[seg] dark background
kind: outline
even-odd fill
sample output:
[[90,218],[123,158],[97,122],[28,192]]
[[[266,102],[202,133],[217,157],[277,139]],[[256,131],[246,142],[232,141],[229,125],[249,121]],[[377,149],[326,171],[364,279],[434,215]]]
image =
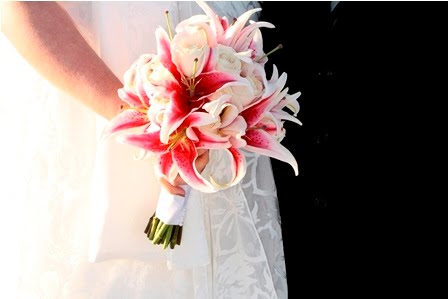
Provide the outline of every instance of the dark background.
[[425,183],[432,174],[430,166],[440,162],[436,158],[437,144],[446,134],[438,129],[443,128],[444,110],[438,107],[447,99],[445,87],[448,87],[446,62],[448,33],[448,3],[434,2],[340,2],[331,13],[330,2],[263,1],[261,19],[275,24],[276,29],[262,29],[265,53],[281,44],[285,47],[268,57],[267,74],[269,79],[272,63],[288,75],[289,94],[301,90],[299,118],[304,126],[286,122],[286,137],[282,142],[298,160],[300,174],[296,178],[290,165],[272,159],[280,206],[290,299],[309,294],[314,297],[324,293],[347,295],[360,288],[374,292],[392,286],[397,289],[404,274],[414,273],[415,269],[408,272],[407,252],[416,263],[415,243],[420,235],[419,227],[427,209],[439,206],[432,196],[432,188]]

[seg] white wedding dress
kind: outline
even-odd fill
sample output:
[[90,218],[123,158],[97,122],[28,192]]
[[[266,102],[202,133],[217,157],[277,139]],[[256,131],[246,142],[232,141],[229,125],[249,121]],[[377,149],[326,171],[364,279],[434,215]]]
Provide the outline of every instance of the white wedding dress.
[[[178,254],[152,245],[143,232],[148,217],[152,215],[160,190],[150,161],[134,160],[136,149],[110,140],[102,141],[98,138],[106,122],[41,78],[16,52],[2,34],[0,40],[0,133],[3,140],[0,151],[0,166],[1,232],[2,236],[0,281],[5,284],[0,293],[1,298],[110,299],[171,298],[287,298],[286,278],[278,204],[269,158],[247,154],[248,170],[243,182],[236,186],[214,194],[196,194],[185,220],[185,249]],[[61,2],[87,40],[120,79],[128,67],[141,53],[155,53],[155,27],[165,25],[163,12],[168,9],[173,23],[202,12],[195,2]],[[209,5],[219,14],[231,19],[259,4],[255,2],[216,2]],[[227,167],[225,159],[217,152],[213,152],[210,165],[205,170],[224,177]],[[188,231],[188,220],[195,229]]]

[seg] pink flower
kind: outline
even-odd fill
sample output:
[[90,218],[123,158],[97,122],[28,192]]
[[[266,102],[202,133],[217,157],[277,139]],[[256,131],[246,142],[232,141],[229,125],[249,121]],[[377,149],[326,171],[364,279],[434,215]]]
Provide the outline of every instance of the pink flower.
[[[159,174],[172,182],[178,173],[192,187],[204,192],[212,192],[238,183],[245,174],[245,160],[239,149],[245,149],[281,160],[291,164],[297,174],[297,164],[291,153],[280,143],[285,133],[283,122],[287,120],[301,124],[295,117],[299,108],[297,101],[299,94],[287,95],[288,89],[284,88],[286,81],[286,74],[279,75],[275,67],[271,79],[267,81],[264,66],[266,60],[262,47],[261,27],[273,27],[267,22],[252,22],[246,26],[252,14],[260,10],[255,8],[243,14],[230,25],[226,18],[218,18],[205,2],[198,2],[207,15],[198,15],[181,22],[176,28],[176,35],[170,40],[166,31],[161,28],[156,29],[157,54],[144,54],[135,62],[125,74],[123,88],[119,90],[119,97],[130,105],[130,109],[124,111],[111,121],[104,135],[108,135],[132,128],[141,127],[141,133],[120,136],[120,140],[157,155]],[[206,179],[195,169],[195,161],[198,156],[198,149],[213,149],[226,151],[231,156],[233,175],[232,179],[223,185],[218,185],[212,178]],[[295,113],[294,117],[282,109],[289,108]]]
[[[171,34],[171,27],[168,20],[170,38],[163,28],[156,29],[157,54],[144,54],[125,72],[123,88],[118,91],[119,97],[131,107],[122,112],[111,121],[105,131],[104,137],[135,128],[131,133],[121,134],[117,139],[141,149],[144,157],[149,153],[154,155],[157,161],[156,168],[157,174],[173,184],[178,175],[191,187],[202,192],[215,192],[239,183],[246,173],[246,162],[241,150],[246,150],[275,158],[289,163],[298,175],[297,163],[292,153],[279,142],[285,137],[284,120],[301,124],[296,117],[300,107],[297,100],[301,93],[290,95],[285,87],[287,75],[283,73],[280,77],[275,66],[270,81],[266,76],[264,65],[269,54],[264,54],[261,27],[274,28],[271,23],[250,21],[251,16],[261,9],[249,10],[231,23],[225,17],[219,18],[204,1],[199,3],[206,15],[197,15],[183,21],[176,26],[174,38]],[[194,164],[198,158],[198,149],[224,151],[229,157],[232,176],[226,183],[211,174],[209,178],[203,177]],[[171,218],[159,219],[159,215],[154,215],[145,230],[149,239],[158,245],[162,241],[165,249],[169,243],[171,248],[180,243],[180,223],[171,223]],[[294,114],[286,113],[285,108],[290,109]],[[171,213],[183,213],[181,208]],[[159,202],[166,200],[163,196]]]
[[280,143],[284,135],[283,120],[289,120],[301,124],[298,119],[281,110],[287,105],[296,109],[295,113],[298,113],[298,104],[296,100],[300,95],[300,93],[291,96],[287,94],[288,89],[283,89],[287,77],[285,72],[279,78],[276,67],[274,65],[274,71],[271,79],[262,98],[245,109],[241,114],[247,123],[248,128],[245,135],[242,137],[247,143],[246,149],[253,152],[269,156],[288,163],[293,167],[296,175],[298,175],[298,166],[296,160],[289,150]]

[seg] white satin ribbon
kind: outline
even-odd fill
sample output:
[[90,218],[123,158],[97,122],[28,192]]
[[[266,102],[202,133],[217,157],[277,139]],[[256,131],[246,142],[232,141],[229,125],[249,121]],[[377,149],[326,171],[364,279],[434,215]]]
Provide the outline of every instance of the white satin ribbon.
[[180,196],[171,194],[163,188],[161,189],[156,209],[156,217],[160,219],[163,223],[171,225],[183,225],[187,202],[189,197],[190,192],[192,188],[187,185],[183,187],[185,193],[185,197]]
[[181,244],[172,249],[167,249],[167,264],[170,269],[189,269],[207,265],[209,262],[209,249],[204,222],[204,213],[202,203],[202,197],[199,191],[190,188],[191,190],[186,202],[185,213]]

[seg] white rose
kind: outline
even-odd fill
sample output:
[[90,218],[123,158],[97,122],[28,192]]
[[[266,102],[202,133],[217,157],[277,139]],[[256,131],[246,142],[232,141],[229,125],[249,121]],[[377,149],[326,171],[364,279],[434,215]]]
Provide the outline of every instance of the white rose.
[[215,68],[216,70],[235,74],[239,75],[241,73],[242,65],[240,58],[236,55],[236,51],[231,47],[226,46],[218,44],[215,49],[217,51],[217,55],[218,59]]
[[229,102],[236,106],[240,113],[243,109],[245,107],[253,101],[255,97],[254,95],[254,91],[249,80],[246,80],[247,84],[243,84],[230,86],[224,88],[216,92],[209,96],[210,100],[214,101],[225,95],[229,96]]
[[[195,76],[202,72],[205,57],[209,50],[206,32],[201,27],[195,26],[185,26],[183,30],[175,35],[173,39],[171,49],[172,61],[177,66],[179,71],[188,78]],[[195,64],[195,59],[197,59],[196,67]]]
[[264,86],[262,82],[253,74],[250,75],[245,78],[250,82],[253,91],[254,97],[258,97],[261,96],[264,90]]
[[166,69],[157,56],[156,56],[146,64],[142,66],[141,71],[142,78],[144,83],[149,83],[152,85],[157,86],[164,85],[166,81],[174,81],[175,79],[174,77],[168,69]]
[[150,104],[149,108],[147,112],[148,117],[151,123],[157,124],[159,127],[162,123],[165,110],[170,100],[168,96],[164,87],[158,86],[149,86],[147,93],[149,98]]
[[217,122],[213,125],[217,127],[217,128],[221,128],[227,126],[234,121],[234,119],[238,116],[239,112],[238,108],[230,102],[232,96],[228,95],[223,95],[216,100],[207,103],[203,105],[203,109],[207,111],[211,115],[217,118]]
[[151,123],[158,124],[156,125],[161,126],[162,122],[163,122],[163,118],[166,106],[166,105],[155,104],[150,106],[147,112],[148,117]]

